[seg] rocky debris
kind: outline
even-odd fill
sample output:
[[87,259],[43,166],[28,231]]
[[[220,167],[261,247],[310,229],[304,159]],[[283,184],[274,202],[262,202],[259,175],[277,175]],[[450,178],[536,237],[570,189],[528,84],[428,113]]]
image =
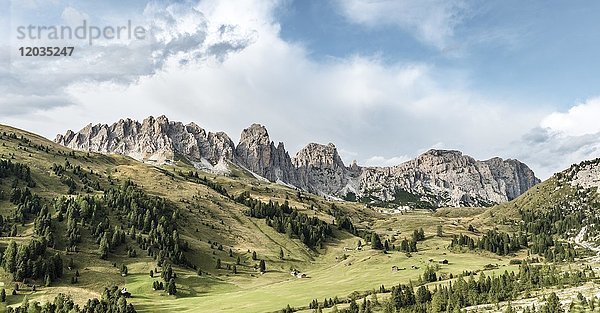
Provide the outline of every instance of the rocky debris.
[[571,175],[570,182],[571,185],[585,188],[589,188],[596,187],[600,192],[600,158],[593,160],[585,161],[577,165],[573,165],[567,172]]
[[[78,132],[69,131],[56,137],[55,142],[73,149],[105,153],[120,153],[144,162],[160,164],[173,162],[177,158],[183,158],[197,166],[223,174],[228,173],[227,164],[232,163],[268,180],[307,190],[316,194],[343,198],[349,195],[369,201],[391,202],[401,205],[440,207],[445,206],[484,206],[507,201],[515,198],[539,182],[532,171],[524,164],[516,160],[495,158],[484,161],[478,161],[457,151],[445,150],[430,150],[414,159],[392,167],[360,167],[354,162],[349,167],[344,164],[334,144],[323,145],[311,142],[291,159],[282,142],[275,145],[264,126],[255,123],[242,131],[237,147],[224,132],[210,133],[193,123],[186,125],[179,122],[171,122],[164,115],[157,118],[149,117],[141,123],[129,119],[121,120],[109,126],[105,124],[89,125]],[[598,178],[597,172],[588,175]]]

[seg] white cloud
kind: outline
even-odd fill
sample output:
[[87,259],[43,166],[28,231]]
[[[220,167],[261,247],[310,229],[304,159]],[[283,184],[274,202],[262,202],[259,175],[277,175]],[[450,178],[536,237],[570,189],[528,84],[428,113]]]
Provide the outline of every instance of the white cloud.
[[343,15],[353,22],[373,27],[389,25],[396,26],[413,35],[416,39],[441,49],[446,49],[451,42],[455,32],[455,28],[462,22],[469,12],[469,8],[464,0],[338,0],[337,2]]
[[511,151],[514,157],[518,158],[534,168],[539,177],[544,179],[550,177],[553,173],[564,170],[573,164],[586,160],[600,157],[600,124],[597,119],[600,115],[600,98],[592,98],[584,102],[573,106],[566,112],[553,112],[540,119],[539,126],[535,127],[529,131],[521,138],[508,147],[506,151]]
[[[0,73],[3,84],[12,93],[0,93],[0,121],[40,133],[50,137],[69,128],[77,130],[90,122],[111,123],[123,117],[142,119],[149,115],[165,114],[172,120],[193,121],[209,130],[224,130],[236,141],[241,130],[254,122],[266,125],[272,140],[285,142],[292,156],[306,142],[334,142],[346,164],[353,159],[364,160],[364,165],[396,165],[423,151],[422,147],[441,147],[460,150],[479,159],[495,156],[523,159],[542,177],[563,167],[562,163],[593,155],[598,147],[593,135],[583,135],[575,140],[567,140],[565,136],[592,132],[594,127],[579,129],[579,117],[599,116],[591,107],[597,107],[597,100],[585,102],[586,114],[568,112],[554,114],[492,99],[468,88],[464,76],[446,72],[429,64],[409,62],[387,63],[377,57],[361,55],[318,62],[311,59],[302,44],[286,42],[280,36],[280,26],[273,17],[277,2],[223,1],[203,1],[187,7],[148,7],[145,14],[156,21],[152,26],[157,39],[152,50],[127,46],[101,53],[102,46],[93,57],[69,60],[44,68],[60,70],[62,74],[48,81],[22,64],[7,78]],[[531,124],[551,128],[550,132],[541,128],[531,131]],[[148,52],[155,50],[160,54],[152,59]],[[90,72],[81,74],[80,68]]]
[[600,98],[595,98],[587,100],[586,102],[574,106],[566,112],[555,112],[544,118],[540,124],[541,128],[547,128],[563,135],[574,136],[580,136],[588,134],[594,134],[600,132]]
[[89,15],[85,13],[78,10],[71,6],[66,6],[68,7],[65,7],[61,15],[62,20],[67,24],[65,25],[73,26],[77,26],[82,25],[82,21],[86,20],[88,24],[90,22],[89,17]]
[[525,163],[535,170],[537,176],[542,179],[548,178],[553,174],[567,168],[571,165],[582,161],[600,157],[600,133],[575,136],[571,136],[556,132],[546,128],[537,127],[528,132],[525,136],[511,145],[505,150],[510,151],[513,158],[517,158]]
[[380,156],[374,156],[366,160],[364,163],[365,166],[393,166],[398,165],[411,159],[413,159],[411,157],[404,155],[400,156],[397,156],[389,158],[387,158]]
[[[93,45],[88,45],[87,39],[80,42],[71,40],[60,44],[49,40],[28,39],[27,44],[21,41],[17,44],[29,46],[53,46],[57,45],[76,46],[72,56],[56,58],[27,58],[4,55],[0,58],[0,63],[10,65],[0,69],[0,112],[9,115],[20,115],[33,111],[74,105],[74,98],[68,91],[81,84],[93,89],[95,84],[104,82],[128,85],[136,82],[142,77],[150,77],[165,67],[167,62],[176,70],[192,60],[224,59],[228,54],[244,48],[255,41],[255,34],[252,30],[238,29],[234,25],[208,24],[202,13],[189,3],[177,3],[161,6],[152,1],[138,20],[147,20],[148,24],[144,25],[151,35],[146,40],[136,40],[132,38],[119,40],[97,39]],[[69,26],[82,25],[83,19],[89,19],[88,15],[68,5],[62,11],[61,17]],[[127,21],[112,21],[121,25],[126,25]],[[79,99],[78,105],[85,105],[85,99]],[[107,25],[93,25],[101,28]]]

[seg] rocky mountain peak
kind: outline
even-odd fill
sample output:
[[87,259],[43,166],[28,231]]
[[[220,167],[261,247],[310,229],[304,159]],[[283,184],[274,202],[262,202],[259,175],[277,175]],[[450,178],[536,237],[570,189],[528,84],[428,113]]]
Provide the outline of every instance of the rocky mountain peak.
[[243,130],[241,134],[239,143],[235,149],[236,160],[238,163],[254,173],[259,175],[271,181],[278,181],[293,185],[297,184],[296,174],[290,158],[282,142],[279,143],[277,147],[270,139],[266,127],[259,124],[252,124],[251,126]]
[[270,143],[269,135],[267,130],[264,126],[255,123],[250,126],[242,131],[239,144],[252,145],[269,145]]
[[[459,151],[432,149],[414,159],[392,167],[361,167],[354,161],[351,166],[346,167],[333,143],[325,144],[309,143],[291,158],[282,141],[274,145],[265,126],[258,124],[253,124],[241,132],[239,143],[235,145],[226,133],[220,132],[208,132],[194,123],[186,124],[170,121],[165,115],[156,117],[150,116],[140,122],[129,119],[122,119],[112,125],[102,124],[88,124],[78,132],[69,131],[56,137],[55,141],[73,149],[106,153],[120,153],[144,162],[163,164],[172,162],[177,158],[184,158],[200,168],[222,172],[229,161],[271,181],[291,185],[317,194],[344,197],[351,193],[359,199],[370,199],[383,205],[408,205],[439,207],[444,206],[461,206],[488,205],[512,200],[539,182],[532,171],[524,164],[516,160],[494,158],[481,162]],[[586,178],[582,176],[581,180],[587,182]]]
[[461,151],[455,150],[434,149],[433,149],[430,149],[427,151],[420,155],[423,156],[440,156],[455,157],[459,157],[463,155]]
[[322,193],[331,195],[340,193],[350,181],[350,177],[349,172],[340,157],[334,144],[330,143],[325,145],[314,143],[310,143],[298,152],[292,161],[297,170],[299,179],[302,186],[306,186],[308,190],[318,193]]
[[128,118],[119,120],[111,125],[104,124],[88,125],[76,134],[69,130],[63,135],[58,135],[54,141],[73,149],[105,153],[119,153],[144,162],[155,163],[169,163],[175,160],[176,155],[182,155],[203,167],[210,167],[215,165],[221,160],[233,160],[234,145],[230,138],[224,133],[209,133],[195,124],[184,125],[180,122],[170,122],[166,116],[162,115],[156,118],[150,116],[139,122]]
[[296,155],[293,160],[294,165],[297,167],[309,166],[333,168],[338,167],[344,168],[345,166],[339,155],[335,146],[332,142],[327,145],[325,145],[314,143],[310,143],[299,151]]

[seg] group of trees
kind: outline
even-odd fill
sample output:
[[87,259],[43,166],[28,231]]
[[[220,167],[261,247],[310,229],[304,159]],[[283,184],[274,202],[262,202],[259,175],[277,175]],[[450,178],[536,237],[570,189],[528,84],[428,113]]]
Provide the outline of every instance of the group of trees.
[[268,226],[269,226],[281,233],[285,233],[291,238],[295,236],[300,239],[303,243],[312,248],[319,247],[326,241],[329,236],[332,236],[333,232],[330,225],[314,216],[312,217],[298,211],[297,209],[290,207],[287,199],[281,206],[278,202],[269,201],[269,203],[264,203],[259,200],[251,198],[249,192],[244,192],[234,199],[235,201],[248,207],[246,214],[251,217],[265,219]]
[[25,313],[29,312],[52,313],[135,313],[136,311],[133,305],[127,302],[126,296],[122,294],[120,290],[116,285],[111,288],[106,288],[103,293],[101,299],[89,299],[86,304],[82,307],[74,303],[73,299],[69,296],[62,294],[58,294],[52,302],[47,302],[42,305],[36,301],[25,301],[22,305],[15,308],[11,307],[7,307],[7,313]]
[[137,233],[136,239],[141,249],[145,250],[160,263],[165,259],[169,259],[175,264],[189,266],[183,252],[188,249],[188,243],[179,238],[179,234],[177,228],[178,213],[172,204],[163,198],[155,196],[150,196],[132,182],[128,180],[124,182],[121,186],[109,189],[104,193],[103,202],[106,206],[114,210],[114,212],[130,231],[130,234]]
[[338,229],[342,229],[354,235],[361,235],[359,230],[353,225],[352,221],[341,209],[337,208],[333,202],[329,208],[327,212],[330,215],[334,217],[334,222],[338,227]]
[[454,235],[451,243],[451,247],[458,246],[464,246],[471,250],[479,249],[489,251],[501,255],[506,255],[517,251],[523,247],[527,247],[528,243],[527,235],[523,233],[509,235],[508,233],[500,232],[494,229],[493,230],[489,230],[480,238],[476,240],[469,236],[464,234]]
[[89,172],[83,169],[82,169],[80,165],[75,165],[71,164],[67,159],[63,166],[55,163],[51,166],[52,171],[58,176],[59,176],[62,183],[68,187],[68,194],[75,194],[77,190],[77,184],[72,177],[75,177],[79,179],[83,185],[84,191],[89,193],[93,190],[103,190],[98,179],[94,179],[94,173],[91,169]]
[[[160,288],[154,288],[157,290],[163,289],[164,288],[169,295],[176,295],[177,291],[177,287],[175,282],[176,274],[173,270],[171,264],[167,264],[164,268],[164,269],[161,273],[161,277],[165,282],[164,286],[162,282],[160,282],[156,285]],[[162,287],[165,286],[167,287]]]
[[53,227],[51,215],[46,205],[44,205],[38,214],[34,221],[34,232],[42,241],[44,243],[49,247],[54,247],[55,243],[54,232],[54,227]]
[[200,177],[198,172],[192,171],[185,173],[178,171],[179,175],[184,177],[189,180],[193,181],[197,183],[200,183],[214,190],[220,194],[228,198],[230,198],[230,196],[227,192],[226,188],[225,188],[219,184],[208,179],[207,178],[206,176]]
[[422,276],[422,281],[427,282],[434,282],[438,280],[436,267],[434,266],[427,266]]
[[532,265],[525,263],[521,265],[518,273],[504,271],[502,275],[489,277],[482,273],[477,280],[471,275],[466,279],[462,276],[451,284],[435,286],[433,290],[429,290],[425,286],[421,286],[416,290],[410,285],[400,285],[392,288],[390,300],[396,310],[404,309],[404,312],[449,312],[469,306],[487,303],[497,303],[501,301],[509,301],[514,299],[522,292],[536,288],[560,285],[567,285],[576,286],[594,277],[592,269],[562,273],[555,267],[551,265]]
[[586,225],[593,227],[600,224],[600,217],[595,214],[586,214],[586,209],[574,209],[570,207],[570,203],[565,204],[559,204],[548,210],[521,210],[520,213],[524,222],[521,227],[525,231],[531,234],[531,252],[544,256],[547,261],[554,262],[572,261],[579,255],[571,243],[566,243],[558,241],[554,237],[566,239],[573,234],[573,230],[577,231]]
[[17,235],[17,225],[12,223],[12,227],[9,219],[5,218],[4,216],[0,215],[0,236],[4,236],[4,235],[13,237]]
[[416,242],[425,240],[425,234],[423,228],[418,228],[420,229],[416,229],[413,231],[412,240]]
[[405,238],[401,241],[399,246],[395,247],[398,251],[409,253],[413,252],[417,252],[417,242],[425,240],[425,234],[423,228],[419,228],[414,230],[412,236],[410,240],[406,238]]
[[400,251],[409,253],[412,252],[417,252],[417,241],[413,240],[415,239],[409,241],[408,239],[404,238],[401,242],[398,248],[399,250]]
[[13,221],[23,224],[30,218],[40,212],[42,208],[42,200],[39,196],[32,193],[28,187],[21,188],[16,187],[11,190],[10,201],[16,206],[13,212]]
[[550,262],[573,262],[579,254],[572,243],[568,242],[561,242],[553,239],[551,235],[547,234],[532,235],[531,252],[544,256],[545,259]]
[[[533,265],[525,262],[521,264],[518,272],[506,272],[497,276],[487,276],[483,273],[476,279],[476,274],[460,275],[457,279],[446,285],[436,285],[432,288],[422,285],[400,284],[389,289],[381,286],[378,292],[383,293],[390,292],[390,297],[380,304],[375,293],[372,298],[373,302],[367,303],[366,296],[363,300],[363,305],[359,306],[353,297],[348,308],[334,311],[352,313],[371,312],[373,307],[378,306],[386,312],[422,313],[435,312],[458,312],[465,307],[489,303],[515,300],[521,293],[536,289],[557,286],[576,286],[595,278],[593,270],[589,267],[579,270],[562,271],[553,265]],[[528,308],[525,312],[536,313],[549,313],[564,312],[560,307],[560,302],[555,294],[550,294],[543,306],[538,310]],[[309,305],[309,309],[319,309],[333,306],[342,301],[329,299],[320,304],[318,300],[313,300]],[[435,281],[435,268],[429,268],[425,271],[423,282]],[[289,306],[281,312],[294,312]]]
[[329,308],[339,303],[341,303],[337,297],[335,299],[329,298],[330,299],[325,298],[321,304],[317,299],[313,299],[309,304],[309,309],[316,309]]
[[77,245],[82,241],[81,227],[87,227],[98,244],[106,233],[109,228],[109,222],[105,207],[99,197],[86,195],[84,196],[79,195],[74,197],[63,197],[55,198],[52,205],[57,212],[57,221],[62,222],[66,220],[66,231],[65,233],[66,251],[77,252]]
[[11,177],[22,180],[26,183],[28,187],[35,187],[36,184],[31,175],[31,170],[27,165],[9,160],[0,159],[0,179]]
[[33,240],[26,244],[17,245],[15,241],[11,240],[2,256],[2,266],[6,272],[11,273],[15,281],[21,281],[26,278],[37,279],[43,279],[47,286],[52,282],[63,275],[63,263],[62,259],[58,253],[52,253],[47,250],[45,244],[37,240]]
[[377,233],[373,232],[372,231],[370,240],[371,244],[371,248],[373,249],[380,250],[384,249],[384,246],[382,242],[381,241],[380,237]]

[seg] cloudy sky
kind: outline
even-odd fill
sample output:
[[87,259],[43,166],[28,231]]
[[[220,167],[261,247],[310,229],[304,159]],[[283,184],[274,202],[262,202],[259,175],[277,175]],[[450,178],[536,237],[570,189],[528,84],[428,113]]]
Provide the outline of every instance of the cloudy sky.
[[[431,148],[458,149],[481,160],[492,157],[517,158],[527,163],[542,179],[581,160],[600,156],[600,21],[597,17],[600,1],[532,1],[386,0],[154,1],[0,0],[0,122],[39,133],[51,139],[68,129],[78,130],[89,123],[111,123],[126,116],[137,119],[165,114],[172,120],[196,123],[211,131],[226,131],[236,142],[242,129],[255,122],[266,125],[273,141],[284,141],[291,155],[310,142],[335,143],[346,163],[355,159],[362,165],[395,165]],[[128,38],[121,40],[98,39],[91,46],[87,40],[18,39],[18,26],[80,26],[84,19],[88,25],[100,27],[127,25],[128,21],[145,29],[148,35],[142,40]],[[19,46],[76,46],[72,57],[19,57]]]

